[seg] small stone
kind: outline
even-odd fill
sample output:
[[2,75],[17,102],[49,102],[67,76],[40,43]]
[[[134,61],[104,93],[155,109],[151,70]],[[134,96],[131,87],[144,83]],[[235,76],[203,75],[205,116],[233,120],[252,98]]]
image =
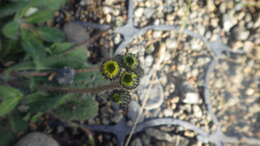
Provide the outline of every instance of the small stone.
[[218,25],[219,19],[215,19],[217,18],[211,20],[211,25],[214,27],[218,27]]
[[151,55],[147,55],[149,56],[145,57],[145,64],[148,68],[149,67],[152,65],[153,61],[153,57]]
[[254,94],[254,89],[250,88],[246,90],[246,94],[250,96]]
[[167,39],[166,42],[166,47],[170,49],[174,49],[177,48],[178,44],[177,44],[176,40],[172,39]]
[[224,22],[223,27],[224,25],[224,31],[229,32],[231,28],[235,25],[236,25],[237,21],[233,18],[231,16],[225,15],[224,14],[223,24]]
[[141,17],[142,16],[144,12],[144,8],[137,8],[135,11],[135,16],[137,17]]
[[202,117],[203,113],[202,115],[202,111],[199,106],[195,105],[193,108],[194,115],[199,118]]
[[191,138],[195,136],[195,133],[191,131],[186,131],[185,130],[184,135]]
[[25,136],[19,140],[17,144],[14,145],[16,146],[59,146],[59,144],[51,137],[42,133],[38,132],[35,132],[31,133]]
[[131,146],[143,146],[142,143],[141,139],[139,138],[134,139],[131,143]]
[[216,7],[214,3],[214,1],[206,1],[208,2],[207,7],[210,12],[211,12],[215,11]]
[[260,27],[260,19],[259,16],[256,22],[255,22],[253,27],[256,28]]
[[157,129],[151,128],[149,128],[146,130],[145,131],[146,134],[159,140],[163,140],[170,141],[171,142],[173,138],[167,133],[159,130]]
[[142,100],[144,100],[144,97],[148,96],[148,100],[146,106],[144,108],[147,110],[158,109],[163,104],[164,98],[162,85],[159,83],[155,84],[150,86],[152,86],[150,91],[144,91],[149,89],[142,89],[143,93],[144,92],[142,96],[141,97]]
[[185,99],[183,101],[184,103],[191,104],[199,104],[200,102],[198,93],[192,92],[188,92],[187,94],[186,92]]
[[[140,105],[135,101],[131,101],[128,107],[128,115],[127,113],[128,119],[129,117],[132,121],[136,121],[139,113],[140,111]],[[141,118],[139,119],[140,121],[139,122],[143,121],[144,119],[144,115],[140,115]]]
[[113,116],[111,120],[115,123],[118,123],[123,117],[123,116],[120,112],[116,112]]
[[149,18],[153,16],[155,9],[151,8],[147,8],[144,10],[144,14],[146,18]]
[[173,97],[171,100],[170,98],[170,103],[173,104],[174,104],[178,103],[180,98],[177,96]]
[[67,40],[74,43],[78,43],[86,40],[89,39],[89,32],[87,32],[85,28],[78,24],[74,23],[68,23],[66,24],[65,24],[64,28],[63,28],[67,39],[69,39]]
[[244,48],[246,52],[251,52],[251,51],[254,47],[254,43],[253,43],[250,41],[246,41],[244,44]]
[[239,32],[238,39],[243,40],[247,40],[249,36],[250,32],[249,34],[249,31],[242,31],[244,32]]
[[173,110],[171,109],[168,109],[164,110],[164,115],[167,117],[169,117],[173,115]]
[[202,45],[203,45],[202,41],[198,40],[194,40],[192,43],[191,48],[192,50],[197,51],[201,50],[203,48]]
[[162,36],[162,32],[160,31],[156,31],[153,33],[153,37],[154,39],[159,38]]
[[122,40],[122,38],[120,34],[116,34],[114,38],[114,40],[115,44],[119,44]]
[[64,127],[62,126],[58,126],[57,131],[57,133],[62,133],[64,131]]
[[106,6],[102,8],[104,9],[103,10],[104,14],[108,14],[112,12],[113,11],[112,8]]

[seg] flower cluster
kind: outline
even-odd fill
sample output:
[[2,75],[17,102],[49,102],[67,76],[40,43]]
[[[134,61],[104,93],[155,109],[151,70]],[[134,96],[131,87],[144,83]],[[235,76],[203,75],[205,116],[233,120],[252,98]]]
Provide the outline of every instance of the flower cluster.
[[117,79],[119,76],[119,82],[122,87],[126,89],[132,89],[136,88],[139,84],[139,79],[142,74],[142,69],[141,69],[139,61],[135,55],[133,54],[127,53],[129,54],[117,56],[115,58],[104,61],[102,65],[101,66],[101,71],[104,77],[108,79],[113,80]]
[[135,89],[139,84],[139,80],[141,75],[142,77],[143,71],[141,67],[140,68],[140,63],[137,57],[133,54],[128,53],[128,54],[123,55],[119,55],[111,59],[104,61],[101,67],[101,71],[104,77],[108,79],[113,80],[118,79],[120,84],[122,88],[120,89],[116,89],[111,93],[110,97],[115,103],[119,104],[121,108],[125,111],[127,110],[129,102],[130,102],[131,98],[130,94],[128,90]]

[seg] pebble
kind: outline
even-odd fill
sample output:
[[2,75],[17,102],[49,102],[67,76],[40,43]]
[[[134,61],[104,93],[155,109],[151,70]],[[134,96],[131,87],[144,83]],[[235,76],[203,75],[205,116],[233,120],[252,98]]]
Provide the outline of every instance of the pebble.
[[[128,107],[128,115],[127,113],[128,118],[132,120],[132,121],[136,121],[137,119],[137,117],[140,111],[140,105],[135,101],[131,101]],[[140,122],[144,120],[144,114],[143,116],[142,111],[140,117],[139,121],[140,119],[139,123]]]
[[31,133],[25,136],[19,140],[17,144],[14,145],[16,146],[59,146],[59,145],[56,140],[55,140],[51,137],[45,134],[38,132],[35,132]]
[[153,63],[153,57],[151,55],[147,55],[149,56],[145,57],[145,66],[150,67]]
[[159,140],[163,140],[170,141],[170,143],[173,139],[173,137],[167,133],[154,128],[149,128],[145,130],[145,132],[146,134]]
[[188,137],[194,137],[195,135],[195,133],[191,131],[188,130],[184,132],[184,135]]
[[194,105],[193,108],[193,112],[195,117],[201,118],[203,114],[202,111],[198,105]]
[[147,92],[147,95],[143,94],[142,98],[143,97],[148,97],[148,100],[146,106],[144,107],[146,110],[150,110],[159,108],[163,103],[164,97],[163,91],[162,87],[163,88],[160,83],[159,83],[152,85],[151,90],[152,91]]
[[112,117],[111,120],[116,123],[118,123],[123,117],[123,116],[120,112],[116,112]]
[[166,42],[166,47],[170,49],[173,49],[177,48],[178,45],[176,40],[172,39],[167,39]]
[[137,8],[135,11],[135,16],[137,17],[141,17],[142,16],[144,12],[144,8]]
[[242,31],[244,32],[239,32],[238,39],[241,40],[247,40],[249,36],[250,32],[249,34],[249,31]]
[[131,142],[131,146],[143,146],[142,143],[141,139],[140,138],[136,138]]
[[162,36],[162,32],[160,31],[156,31],[153,33],[153,37],[154,39],[159,38]]
[[143,13],[144,13],[145,17],[148,18],[149,18],[154,14],[155,10],[156,9],[150,8],[146,8]]
[[199,104],[200,103],[200,99],[198,93],[194,92],[189,92],[185,94],[185,99],[183,101],[184,103],[191,104]]
[[164,111],[164,116],[169,117],[173,115],[173,110],[171,109],[167,109],[165,110]]
[[57,133],[61,133],[64,132],[64,127],[62,126],[58,126],[57,129]]
[[237,22],[232,16],[228,16],[227,14],[225,15],[224,16],[223,21],[224,25],[223,23],[224,29],[224,31],[229,32],[232,27],[237,24]]
[[67,40],[74,43],[78,43],[81,42],[90,38],[89,35],[90,35],[83,26],[80,25],[72,22],[65,24],[64,28],[63,28],[67,39],[69,39]]

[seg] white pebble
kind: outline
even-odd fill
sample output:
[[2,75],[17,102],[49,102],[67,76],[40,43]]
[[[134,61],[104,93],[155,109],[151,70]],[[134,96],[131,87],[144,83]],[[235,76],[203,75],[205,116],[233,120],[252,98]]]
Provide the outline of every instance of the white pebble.
[[141,17],[142,16],[144,12],[144,8],[137,8],[135,12],[135,16],[137,17]]
[[198,104],[200,102],[198,93],[192,92],[188,92],[190,93],[186,93],[185,98],[183,101],[184,103],[191,104]]

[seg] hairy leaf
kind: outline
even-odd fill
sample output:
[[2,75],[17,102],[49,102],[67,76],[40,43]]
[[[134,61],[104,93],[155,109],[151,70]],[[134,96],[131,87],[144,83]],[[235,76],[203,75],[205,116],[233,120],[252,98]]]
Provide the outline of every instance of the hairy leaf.
[[67,50],[71,47],[72,47],[73,44],[72,43],[64,42],[60,43],[62,42],[56,42],[54,43],[53,43],[49,49],[51,55],[56,55],[60,54],[66,50]]
[[27,22],[31,23],[36,24],[42,23],[47,21],[53,17],[53,11],[47,10],[42,10],[40,11],[39,11],[26,18]]
[[29,56],[30,55],[33,59],[33,61],[37,68],[40,68],[41,64],[41,60],[45,55],[44,47],[41,41],[35,38],[31,32],[24,30],[22,32],[22,46],[23,48]]
[[34,99],[35,101],[30,104],[29,103],[30,108],[30,112],[36,113],[39,112],[46,112],[50,111],[55,108],[56,108],[61,105],[65,104],[68,100],[72,99],[75,95],[71,94],[65,94],[67,95],[53,96],[46,96],[38,95],[40,96],[36,98],[38,99]]
[[6,129],[8,128],[2,126],[1,124],[0,127],[0,132],[1,130],[0,134],[0,138],[1,136],[0,141],[0,145],[3,146],[10,146],[14,144],[11,142],[15,140],[15,134],[10,131],[10,129]]
[[15,113],[9,116],[8,117],[10,128],[11,128],[14,133],[15,131],[15,133],[24,131],[28,126],[27,122],[24,120],[23,119],[22,115],[20,114],[16,111],[17,112],[13,112]]
[[49,10],[57,10],[65,4],[67,0],[32,0],[31,4],[30,5],[30,6],[37,7],[42,7]]
[[28,3],[23,1],[20,0],[20,1],[10,3],[0,6],[0,18],[5,17],[11,15],[15,13],[22,8]]
[[96,101],[92,98],[87,98],[89,99],[74,100],[60,107],[55,110],[55,114],[59,117],[66,120],[84,120],[92,118],[96,116],[98,111],[98,105]]
[[0,105],[0,116],[4,116],[10,112],[14,109],[21,99],[23,95],[20,91],[14,88],[9,87],[0,85],[0,102],[1,100]]
[[20,24],[16,21],[12,21],[8,23],[3,27],[2,31],[4,35],[8,38],[13,39],[17,39],[18,37],[19,28]]
[[40,38],[46,41],[51,42],[59,42],[63,41],[65,37],[64,38],[64,33],[58,29],[57,28],[43,27],[39,27],[38,29],[37,27],[37,31],[38,33]]

